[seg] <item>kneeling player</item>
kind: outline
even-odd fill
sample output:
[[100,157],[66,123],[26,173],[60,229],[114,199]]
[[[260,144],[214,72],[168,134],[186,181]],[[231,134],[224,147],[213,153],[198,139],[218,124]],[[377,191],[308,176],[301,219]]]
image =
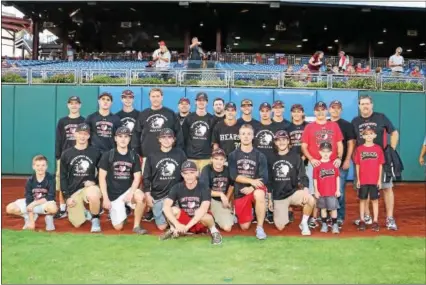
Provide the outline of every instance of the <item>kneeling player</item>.
[[129,150],[128,146],[131,138],[131,132],[129,128],[125,127],[120,127],[116,130],[115,139],[117,147],[103,154],[99,164],[99,184],[103,197],[103,207],[110,211],[111,220],[113,227],[117,230],[122,230],[125,221],[127,217],[125,204],[135,204],[133,232],[137,234],[147,234],[146,230],[142,228],[140,224],[145,206],[143,192],[137,188],[141,181],[141,169],[139,156],[133,150]]
[[[205,233],[209,228],[212,238],[212,244],[217,245],[222,243],[222,237],[217,229],[212,215],[208,211],[210,206],[211,194],[208,186],[198,181],[198,170],[196,164],[191,161],[186,161],[182,164],[181,173],[184,181],[173,186],[164,202],[163,211],[170,224],[170,229],[159,238],[163,240],[189,232],[194,233]],[[177,202],[177,207],[173,205]]]
[[41,155],[37,155],[33,159],[32,165],[34,173],[27,181],[25,188],[25,198],[17,200],[7,205],[6,210],[8,214],[20,216],[24,217],[25,223],[23,229],[34,230],[35,228],[35,222],[39,214],[45,215],[46,231],[51,231],[55,230],[53,215],[58,211],[55,201],[55,181],[53,175],[47,172],[47,160],[45,156]]
[[[303,206],[303,216],[301,224],[299,225],[302,235],[311,235],[308,224],[308,220],[312,212],[315,205],[315,200],[309,193],[309,182],[306,174],[303,160],[297,152],[289,152],[289,144],[290,138],[286,131],[281,130],[275,133],[275,145],[277,152],[271,158],[269,162],[269,172],[271,189],[269,189],[269,200],[268,205],[270,210],[273,211],[273,218],[276,228],[281,231],[289,222],[289,206]],[[304,186],[304,190],[298,190],[299,183]]]
[[220,228],[227,232],[230,232],[234,223],[234,216],[232,213],[232,206],[230,202],[233,192],[233,181],[231,180],[228,167],[224,165],[226,158],[225,152],[221,149],[217,148],[212,153],[211,159],[212,163],[205,166],[202,170],[200,180],[211,189],[211,194],[212,198],[211,203],[211,211],[216,222]]

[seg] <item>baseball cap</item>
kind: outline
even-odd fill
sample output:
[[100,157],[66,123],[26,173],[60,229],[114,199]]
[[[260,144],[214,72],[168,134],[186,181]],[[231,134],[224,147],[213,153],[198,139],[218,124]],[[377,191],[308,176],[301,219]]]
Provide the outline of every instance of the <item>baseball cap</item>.
[[76,129],[76,132],[80,132],[84,131],[85,132],[90,133],[90,126],[86,123],[82,123],[78,125]]
[[158,137],[168,137],[166,136],[174,137],[174,131],[172,129],[168,128],[163,128],[165,129],[162,129],[159,133]]
[[213,150],[211,155],[212,157],[217,156],[221,156],[226,157],[226,155],[225,151],[220,148],[216,148],[218,149]]
[[284,107],[284,103],[280,100],[276,100],[276,102],[275,100],[272,106],[272,108],[277,108],[275,107],[281,108],[279,107]]
[[326,109],[327,107],[326,103],[322,101],[319,101],[315,104],[314,109],[315,110],[316,110],[320,108]]
[[122,99],[124,97],[130,97],[134,98],[134,94],[133,91],[129,90],[124,90],[121,95]]
[[70,101],[75,101],[79,103],[81,103],[81,101],[79,97],[77,96],[72,96],[68,98],[68,103],[72,102]]
[[241,106],[245,105],[249,105],[253,106],[253,104],[252,100],[248,99],[243,99],[241,102]]
[[260,104],[259,109],[260,110],[262,110],[264,108],[269,108],[267,109],[271,110],[271,105],[269,103],[265,102],[264,102]]
[[229,109],[230,108],[234,109],[235,110],[236,110],[236,106],[235,103],[231,102],[228,102],[225,106],[225,110]]
[[167,44],[163,41],[161,41],[157,44],[159,44],[159,46],[164,46]]
[[291,108],[291,111],[294,111],[292,110],[298,109],[304,112],[304,107],[300,104],[293,104]]
[[121,135],[126,135],[130,136],[131,134],[131,133],[130,129],[124,126],[120,127],[117,129],[115,134],[116,136]]
[[185,103],[190,104],[190,100],[188,99],[189,98],[184,97],[180,98],[180,99],[178,103],[178,104],[182,104],[180,103],[187,102]]
[[328,142],[322,142],[320,145],[320,150],[329,149],[331,152],[332,148],[332,145]]
[[102,92],[104,93],[99,94],[98,99],[100,99],[105,96],[109,97],[111,100],[112,102],[113,100],[113,98],[111,94],[107,92]]
[[364,128],[362,132],[362,134],[364,134],[370,131],[374,133],[376,133],[376,132],[375,128],[371,127],[372,126],[368,126]]
[[195,163],[192,161],[186,160],[188,161],[183,162],[181,168],[181,172],[190,171],[197,171],[197,167]]
[[202,92],[198,93],[196,96],[196,100],[195,98],[196,102],[198,100],[203,100],[208,101],[208,95],[206,93]]
[[342,103],[338,100],[334,100],[330,103],[329,107],[335,106],[335,105],[341,108],[342,108]]
[[285,139],[289,139],[289,137],[288,133],[284,130],[280,130],[276,132],[274,136],[274,139],[284,138]]

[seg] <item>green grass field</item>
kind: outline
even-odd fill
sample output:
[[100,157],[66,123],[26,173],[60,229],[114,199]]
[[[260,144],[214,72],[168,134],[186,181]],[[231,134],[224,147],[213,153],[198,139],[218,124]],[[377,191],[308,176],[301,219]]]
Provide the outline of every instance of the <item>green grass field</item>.
[[52,234],[3,230],[2,247],[2,283],[50,283],[134,283],[211,283],[380,283],[425,283],[425,238],[395,238],[391,237],[369,238],[323,239],[291,237],[270,237],[265,241],[261,242],[252,237],[243,237],[225,238],[223,245],[217,247],[211,246],[209,236],[197,238],[190,237],[160,242],[155,236],[116,235],[112,236],[72,234]]

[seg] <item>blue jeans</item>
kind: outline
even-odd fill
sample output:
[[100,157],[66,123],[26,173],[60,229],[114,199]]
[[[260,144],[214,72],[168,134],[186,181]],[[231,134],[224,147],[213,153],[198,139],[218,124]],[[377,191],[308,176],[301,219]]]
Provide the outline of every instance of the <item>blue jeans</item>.
[[345,197],[345,186],[347,181],[347,177],[349,172],[349,168],[348,170],[344,170],[341,168],[339,169],[340,175],[340,191],[341,195],[338,200],[339,200],[340,207],[338,210],[338,219],[345,221],[345,205],[346,204]]

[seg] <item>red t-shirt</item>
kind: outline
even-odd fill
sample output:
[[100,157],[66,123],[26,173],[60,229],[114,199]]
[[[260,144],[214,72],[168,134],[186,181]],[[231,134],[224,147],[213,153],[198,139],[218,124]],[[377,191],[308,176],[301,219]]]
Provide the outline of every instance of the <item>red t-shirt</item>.
[[331,160],[328,162],[321,162],[321,164],[313,169],[313,177],[317,182],[317,187],[319,192],[321,196],[335,196],[336,191],[337,189],[337,185],[336,178],[339,177],[339,169],[334,166]]
[[379,166],[385,164],[384,154],[382,149],[379,145],[375,144],[373,146],[369,146],[361,145],[357,147],[354,158],[354,163],[359,166],[359,180],[361,185],[376,185],[379,179]]
[[332,146],[332,154],[330,160],[334,161],[337,157],[337,143],[343,140],[343,136],[338,124],[336,122],[328,121],[324,124],[319,124],[315,122],[311,123],[306,126],[302,136],[302,143],[306,143],[308,146],[308,150],[310,154],[313,158],[318,160],[322,158],[319,153],[319,147],[322,142],[329,142]]

